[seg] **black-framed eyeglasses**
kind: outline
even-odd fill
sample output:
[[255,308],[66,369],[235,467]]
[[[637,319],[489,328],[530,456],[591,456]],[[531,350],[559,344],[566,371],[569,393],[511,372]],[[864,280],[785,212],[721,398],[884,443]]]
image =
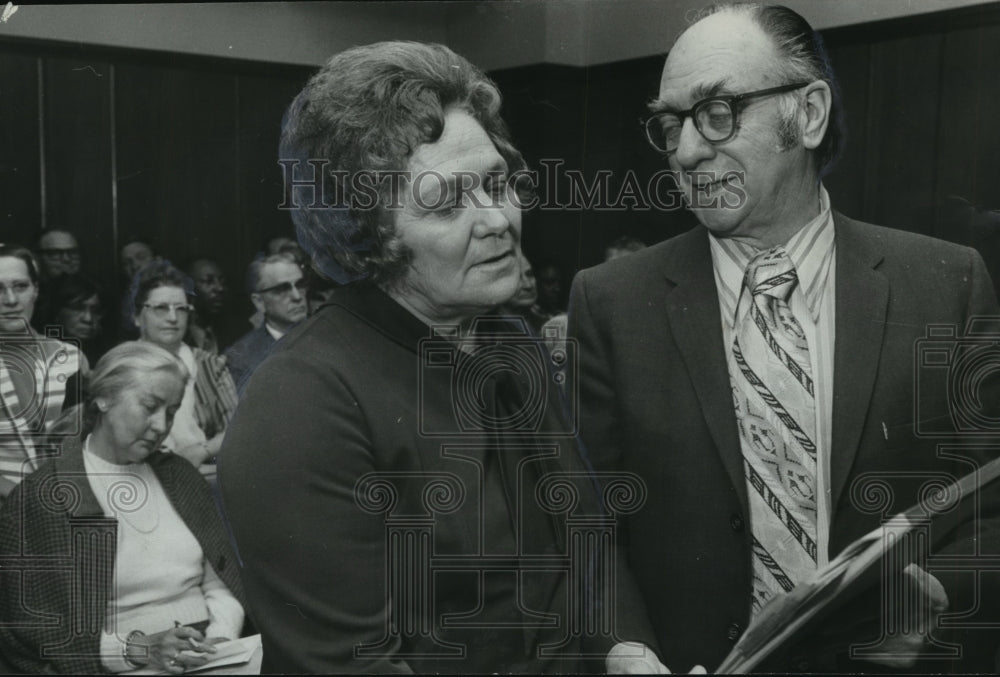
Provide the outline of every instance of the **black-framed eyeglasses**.
[[172,311],[179,317],[187,317],[195,308],[189,304],[170,304],[172,303],[150,304],[146,303],[142,305],[151,311],[153,315],[160,319],[164,319],[168,317]]
[[44,248],[39,250],[39,252],[43,257],[52,258],[75,259],[79,258],[80,252],[78,248]]
[[690,109],[678,112],[663,112],[655,114],[645,120],[644,125],[647,140],[654,149],[663,154],[672,154],[678,148],[685,118],[692,117],[696,128],[703,138],[711,143],[722,143],[732,138],[739,129],[739,116],[748,100],[792,91],[810,84],[810,82],[800,82],[741,94],[708,97],[697,102]]
[[258,290],[256,293],[272,293],[280,295],[291,295],[293,288],[304,294],[308,291],[309,283],[305,278],[301,278],[295,282],[285,282],[266,288]]

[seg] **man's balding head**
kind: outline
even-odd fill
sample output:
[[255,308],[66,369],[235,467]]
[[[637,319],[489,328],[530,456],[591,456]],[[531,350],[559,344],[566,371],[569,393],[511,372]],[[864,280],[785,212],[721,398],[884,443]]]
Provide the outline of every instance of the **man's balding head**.
[[705,227],[722,237],[744,237],[758,245],[782,243],[817,212],[819,178],[832,146],[828,132],[833,106],[833,95],[821,43],[803,19],[785,8],[756,5],[734,5],[711,11],[681,34],[668,55],[661,80],[659,97],[650,106],[669,146],[666,154],[693,211]]

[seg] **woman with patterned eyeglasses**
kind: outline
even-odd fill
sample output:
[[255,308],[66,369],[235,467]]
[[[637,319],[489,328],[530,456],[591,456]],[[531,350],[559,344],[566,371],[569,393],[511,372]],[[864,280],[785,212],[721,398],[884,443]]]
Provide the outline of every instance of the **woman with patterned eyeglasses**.
[[34,332],[30,324],[38,296],[40,275],[38,263],[27,248],[11,244],[0,244],[0,502],[28,474],[36,470],[46,453],[40,441],[63,410],[79,402],[82,381],[80,352],[73,344]]
[[170,433],[163,442],[164,449],[185,457],[209,479],[215,478],[215,461],[226,426],[237,404],[236,388],[226,368],[224,359],[197,348],[191,348],[183,342],[193,308],[188,297],[193,296],[193,282],[166,260],[148,264],[136,277],[134,304],[134,321],[139,330],[141,340],[159,345],[179,357],[192,375],[186,386],[185,394]]

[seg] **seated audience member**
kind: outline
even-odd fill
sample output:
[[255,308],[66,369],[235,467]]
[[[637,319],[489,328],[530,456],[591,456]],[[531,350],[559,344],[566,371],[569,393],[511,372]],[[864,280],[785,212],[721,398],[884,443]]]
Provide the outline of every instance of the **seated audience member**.
[[38,265],[29,249],[11,244],[0,244],[0,400],[0,501],[9,494],[24,476],[36,470],[42,460],[43,449],[39,448],[40,436],[50,429],[63,410],[79,402],[82,385],[81,355],[74,345],[37,333],[30,325],[38,295],[40,276]]
[[[0,567],[0,654],[19,672],[65,674],[123,672],[142,667],[177,674],[206,663],[218,642],[239,637],[244,623],[244,596],[237,563],[207,484],[185,460],[158,450],[184,397],[187,369],[172,353],[150,343],[128,342],[111,349],[96,365],[83,413],[83,436],[68,439],[60,456],[50,461],[15,489],[0,511],[0,556],[9,566]],[[15,566],[19,557],[69,564],[71,572],[54,566],[23,570]]]
[[311,316],[316,313],[321,306],[327,301],[338,287],[336,283],[315,272],[310,266],[305,271],[306,278],[308,283],[307,298],[308,314]]
[[94,364],[108,346],[102,339],[102,327],[101,323],[104,313],[100,290],[95,282],[80,274],[66,274],[51,283],[48,304],[45,313],[43,323],[46,327],[57,327],[62,333],[63,337],[78,341],[88,364]]
[[269,239],[266,243],[263,251],[266,256],[282,253],[291,255],[299,265],[305,268],[308,262],[308,258],[297,241],[293,238],[285,236],[279,236]]
[[138,271],[150,263],[159,259],[154,253],[154,249],[144,240],[130,237],[120,251],[120,268],[124,282],[124,292],[121,300],[119,317],[120,323],[116,332],[119,340],[133,340],[138,337],[134,320],[134,310],[131,303],[134,297]]
[[127,284],[131,282],[137,272],[146,265],[157,258],[151,245],[144,240],[136,238],[130,238],[120,250],[120,263],[122,274]]
[[537,301],[533,308],[535,313],[546,320],[566,310],[565,306],[563,276],[561,269],[553,262],[544,262],[540,265],[535,267],[535,272],[538,294]]
[[252,374],[283,335],[307,316],[308,308],[306,298],[308,283],[301,268],[290,254],[279,253],[254,261],[249,267],[247,279],[252,302],[263,319],[262,326],[247,333],[226,351],[227,366],[240,393]]
[[[544,323],[539,331],[551,354],[554,358],[558,355],[566,356],[566,341],[568,330],[568,315],[565,311],[553,316]],[[610,261],[643,249],[647,246],[636,238],[626,235],[618,238],[606,247],[604,262]],[[562,359],[556,359],[556,369],[564,373],[570,365]]]
[[605,252],[604,261],[606,262],[637,251],[643,250],[646,246],[643,242],[631,236],[623,235],[615,240],[605,248]]
[[532,332],[537,334],[546,318],[538,313],[535,306],[537,299],[537,287],[533,270],[530,262],[522,252],[518,251],[518,262],[520,266],[520,276],[517,291],[503,307],[501,313],[523,318]]
[[66,230],[54,229],[45,232],[39,239],[37,249],[40,256],[42,279],[46,281],[57,278],[63,275],[80,273],[81,261],[79,245],[75,236]]
[[[298,243],[292,238],[285,236],[276,236],[265,241],[262,250],[255,258],[256,260],[277,254],[289,254],[305,272],[310,268],[308,258]],[[255,328],[263,327],[263,315],[258,309],[249,319],[249,323]],[[249,289],[253,289],[252,283],[248,280],[247,284]]]
[[219,265],[214,261],[207,259],[196,259],[187,268],[187,272],[194,282],[195,293],[194,300],[195,310],[188,325],[187,342],[191,345],[213,354],[220,354],[238,338],[247,325],[245,321],[237,321],[227,304],[228,299],[226,278]]
[[[567,569],[529,570],[521,563],[532,558],[568,558],[566,511],[544,509],[534,490],[543,477],[573,477],[576,514],[600,514],[600,501],[571,435],[558,436],[567,424],[550,388],[536,424],[548,450],[539,455],[521,432],[488,423],[522,410],[531,392],[527,374],[503,370],[484,376],[486,400],[471,404],[472,429],[456,429],[450,367],[430,369],[419,379],[421,343],[438,327],[437,351],[464,360],[463,349],[482,327],[473,320],[507,302],[518,288],[521,213],[506,176],[525,166],[500,117],[500,93],[482,72],[444,46],[392,41],[354,48],[333,57],[292,102],[283,127],[280,157],[320,158],[330,163],[323,191],[351,203],[351,172],[373,170],[472,174],[481,180],[472,193],[445,210],[427,208],[435,196],[415,192],[417,183],[385,187],[375,208],[338,207],[292,211],[300,241],[324,276],[344,284],[318,313],[279,342],[248,384],[223,446],[220,479],[227,515],[242,558],[248,599],[263,636],[263,672],[307,673],[364,672],[532,673],[579,670],[582,651],[614,670],[650,670],[657,664],[650,651],[636,643],[634,663],[618,657],[612,635],[598,632],[584,639],[570,632],[566,610],[594,610]],[[419,547],[469,562],[486,553],[508,565],[483,573],[472,570],[437,576],[415,561],[399,562],[387,536],[387,522],[396,516],[433,514],[433,535]],[[617,636],[642,642],[647,628],[641,600],[633,596],[625,563],[617,561]],[[422,188],[439,197],[443,182],[425,181]],[[423,434],[424,425],[446,430],[442,437]],[[410,596],[409,585],[428,586],[426,594]],[[291,185],[292,204],[309,204]],[[487,329],[511,329],[495,316]]]
[[64,230],[54,229],[44,232],[40,237],[36,247],[37,259],[40,263],[40,283],[35,317],[33,326],[39,331],[43,331],[41,324],[47,317],[47,310],[49,303],[50,288],[55,281],[67,274],[77,274],[80,270],[80,252],[77,239],[73,234]]
[[222,358],[184,344],[183,339],[193,307],[188,300],[193,291],[191,280],[165,260],[146,265],[138,274],[134,304],[134,320],[139,330],[141,341],[159,345],[180,358],[190,374],[181,405],[177,411],[171,431],[163,441],[163,448],[186,458],[209,477],[214,477],[215,461],[225,429],[237,403],[235,386]]

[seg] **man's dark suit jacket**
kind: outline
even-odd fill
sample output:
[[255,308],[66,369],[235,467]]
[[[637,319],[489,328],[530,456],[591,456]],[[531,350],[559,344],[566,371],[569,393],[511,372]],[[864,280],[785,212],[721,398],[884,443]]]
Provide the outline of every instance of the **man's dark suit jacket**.
[[[464,355],[452,341],[435,341],[438,359],[424,369],[420,346],[431,330],[378,288],[339,288],[318,313],[284,337],[251,380],[229,427],[220,457],[220,482],[226,510],[244,566],[242,577],[263,638],[263,672],[296,673],[367,672],[484,673],[577,671],[577,660],[555,659],[578,652],[579,640],[567,636],[569,606],[586,605],[584,568],[569,576],[556,561],[568,550],[565,519],[538,514],[536,486],[526,479],[541,472],[569,473],[578,490],[560,494],[575,517],[601,512],[595,488],[570,434],[519,440],[458,425],[455,409],[471,391],[490,397],[483,381],[464,392],[454,380]],[[635,584],[620,587],[619,638],[653,642]],[[519,596],[515,594],[512,562],[497,561],[483,574],[462,565],[487,565],[479,555],[511,553],[511,528],[522,542],[521,555],[537,556],[549,570],[522,570]],[[393,575],[392,529],[433,529],[399,571],[403,581]],[[545,432],[566,432],[552,385],[538,430]],[[433,592],[420,597],[392,585],[433,579]],[[599,671],[612,638],[597,636],[592,647]],[[569,640],[549,656],[537,654],[541,645]],[[430,570],[419,553],[449,558]],[[473,357],[470,369],[486,376],[489,366]],[[390,607],[397,621],[390,633],[387,625]],[[640,620],[636,628],[627,625],[629,614]],[[529,339],[542,357],[548,352]],[[522,615],[535,618],[521,628]],[[502,491],[493,480],[501,472]]]
[[[581,272],[573,282],[568,334],[580,342],[581,432],[588,454],[597,469],[622,469],[640,474],[649,486],[646,507],[628,519],[629,559],[650,613],[667,666],[681,672],[700,662],[712,671],[729,651],[750,622],[751,554],[747,494],[707,230],[699,226],[683,235],[618,260]],[[963,475],[973,469],[969,463],[950,463],[936,456],[937,440],[914,436],[914,411],[924,423],[949,421],[945,367],[914,369],[915,347],[930,324],[952,324],[961,336],[970,316],[998,313],[997,300],[980,256],[974,250],[903,232],[860,223],[836,214],[836,339],[831,463],[832,515],[829,548],[831,558],[886,517],[917,502],[917,488],[927,477],[898,477],[898,471]],[[971,573],[930,571],[942,581],[951,599],[951,611],[972,606]],[[879,510],[866,512],[860,494],[870,473],[880,474],[893,484],[893,500]],[[834,668],[812,648],[790,658],[794,670]],[[969,547],[970,540],[955,536],[954,551]],[[996,589],[998,575],[981,582]],[[857,663],[858,669],[878,669],[873,663]],[[915,380],[919,377],[919,402],[915,408]],[[947,664],[933,663],[929,670],[946,670]],[[964,657],[971,658],[973,646],[967,643]]]
[[226,350],[224,354],[227,360],[227,366],[237,387],[238,392],[242,393],[247,381],[257,368],[270,353],[273,347],[277,342],[263,325],[247,333]]

